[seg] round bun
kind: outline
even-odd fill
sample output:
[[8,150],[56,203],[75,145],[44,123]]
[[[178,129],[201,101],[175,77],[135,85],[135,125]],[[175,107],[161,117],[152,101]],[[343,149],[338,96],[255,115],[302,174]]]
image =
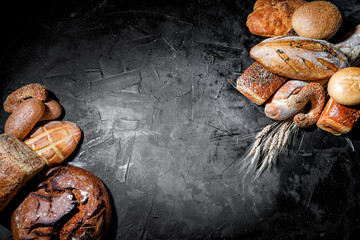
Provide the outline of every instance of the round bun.
[[328,39],[334,35],[337,31],[341,25],[342,21],[341,13],[337,7],[333,4],[329,2],[325,1],[312,1],[314,2],[309,2],[301,6],[294,11],[292,18],[292,24],[293,28],[299,36],[308,38],[317,39]]
[[338,103],[347,106],[351,106],[360,104],[360,68],[356,67],[349,67],[340,70],[335,73],[330,79],[328,85],[328,93],[330,97],[334,99]]
[[79,240],[92,239],[104,239],[111,220],[111,207],[108,193],[101,181],[93,174],[81,168],[70,166],[62,166],[51,169],[45,173],[44,178],[35,191],[31,192],[13,213],[11,220],[11,228],[14,239],[75,239]]

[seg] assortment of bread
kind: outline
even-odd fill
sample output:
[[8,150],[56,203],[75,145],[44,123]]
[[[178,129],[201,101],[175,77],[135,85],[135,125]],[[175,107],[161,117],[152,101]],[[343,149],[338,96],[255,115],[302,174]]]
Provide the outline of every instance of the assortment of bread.
[[11,226],[14,239],[103,239],[111,219],[111,208],[108,194],[106,189],[98,178],[91,173],[83,169],[69,166],[63,167],[49,168],[60,164],[74,152],[81,138],[81,130],[76,124],[66,121],[54,121],[62,114],[62,106],[56,101],[48,98],[48,92],[45,86],[38,84],[30,84],[20,88],[9,95],[4,103],[4,109],[11,114],[5,124],[5,133],[0,135],[0,212],[4,209],[12,198],[35,176],[46,171],[43,181],[35,191],[31,192],[15,211],[12,217]]
[[[256,61],[253,65],[240,76],[237,81],[237,89],[252,101],[259,105],[265,103],[265,113],[269,118],[279,121],[292,118],[294,123],[300,127],[308,127],[315,124],[320,128],[335,135],[341,135],[347,133],[352,129],[359,117],[358,105],[360,104],[360,68],[350,67],[354,60],[360,56],[360,24],[351,35],[339,43],[333,44],[327,41],[337,32],[343,22],[340,10],[333,4],[327,1],[314,1],[310,2],[302,1],[287,1],[257,0],[254,6],[254,12],[249,14],[247,24],[249,31],[260,36],[271,37],[262,41],[251,49],[250,54]],[[293,6],[285,18],[281,13],[278,8],[279,4]],[[308,113],[298,112],[304,109],[308,102],[312,102]],[[325,90],[328,91],[330,98],[325,107]],[[277,23],[280,18],[287,22],[290,18],[290,25]],[[288,36],[291,28],[299,36]],[[270,12],[274,13],[272,17],[266,15]],[[316,86],[313,82],[320,83]]]

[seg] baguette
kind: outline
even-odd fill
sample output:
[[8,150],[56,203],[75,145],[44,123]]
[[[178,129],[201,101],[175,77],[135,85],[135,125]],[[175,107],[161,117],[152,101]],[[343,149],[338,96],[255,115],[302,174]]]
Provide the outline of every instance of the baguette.
[[267,101],[270,97],[286,80],[286,78],[275,75],[265,68],[258,62],[254,62],[237,80],[236,89],[244,95],[250,100],[257,104],[257,105],[261,105]]
[[43,160],[27,146],[13,135],[5,133],[0,135],[0,213],[8,203],[19,190],[36,174],[46,165]]
[[288,78],[302,80],[318,81],[321,80],[328,79],[338,70],[349,66],[349,58],[340,50],[334,45],[324,40],[317,40],[294,36],[290,36],[286,37],[279,37],[267,39],[252,48],[250,52],[251,57],[262,64],[266,68],[273,73]]
[[334,135],[339,136],[350,132],[358,120],[360,116],[360,110],[354,107],[349,107],[341,105],[330,98],[327,103],[316,125],[321,129],[330,133]]

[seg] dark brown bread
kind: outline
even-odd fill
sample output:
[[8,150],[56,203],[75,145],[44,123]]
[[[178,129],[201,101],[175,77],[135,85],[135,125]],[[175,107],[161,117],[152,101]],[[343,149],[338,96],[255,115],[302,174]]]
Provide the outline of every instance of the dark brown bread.
[[10,133],[14,135],[21,140],[25,138],[27,135],[33,128],[42,116],[45,110],[45,106],[43,102],[34,98],[30,98],[19,104],[19,105],[11,115],[10,115],[5,124],[5,128],[4,129],[6,133]]
[[70,239],[85,240],[99,240],[104,238],[111,220],[111,207],[108,192],[100,180],[93,174],[81,168],[71,166],[61,167],[52,168],[44,175],[43,180],[38,186],[36,190],[30,193],[14,212],[11,219],[11,228],[14,240],[27,239],[55,239],[66,240]]
[[236,88],[239,91],[249,99],[258,105],[262,105],[286,80],[286,78],[281,77],[274,74],[265,68],[259,63],[255,62],[237,79],[237,83]]
[[262,64],[266,68],[273,73],[288,78],[302,80],[318,81],[321,80],[328,79],[338,70],[349,66],[349,59],[345,54],[332,44],[324,40],[317,40],[294,36],[290,36],[286,37],[279,37],[267,39],[252,48],[250,54],[253,58]]
[[44,102],[45,106],[45,110],[44,113],[39,121],[44,121],[57,119],[61,114],[62,113],[62,109],[60,105],[57,101],[50,99],[49,99]]
[[27,146],[13,135],[4,133],[0,135],[0,212],[4,209],[7,204],[20,189],[36,174],[46,165],[39,156],[35,153]]

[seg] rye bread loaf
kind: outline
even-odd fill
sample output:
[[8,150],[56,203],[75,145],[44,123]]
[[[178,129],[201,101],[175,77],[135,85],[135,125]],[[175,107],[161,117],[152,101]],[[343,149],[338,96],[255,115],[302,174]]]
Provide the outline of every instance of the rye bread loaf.
[[20,189],[36,174],[42,169],[45,165],[44,161],[34,152],[27,146],[13,135],[5,133],[0,135],[0,212],[4,209],[7,204]]
[[72,166],[59,166],[51,169],[44,173],[44,176],[39,176],[39,184],[35,190],[30,193],[14,212],[11,219],[11,228],[14,240],[27,239],[53,239],[66,240],[70,239],[85,240],[97,240],[104,239],[111,220],[111,206],[108,193],[104,185],[95,175],[90,172],[80,168]]
[[321,80],[328,79],[338,70],[349,66],[349,58],[340,50],[332,44],[324,40],[317,40],[294,36],[289,36],[287,37],[278,37],[267,39],[258,44],[251,49],[250,54],[253,58],[262,64],[266,68],[273,73],[288,78],[302,80],[318,81]]

